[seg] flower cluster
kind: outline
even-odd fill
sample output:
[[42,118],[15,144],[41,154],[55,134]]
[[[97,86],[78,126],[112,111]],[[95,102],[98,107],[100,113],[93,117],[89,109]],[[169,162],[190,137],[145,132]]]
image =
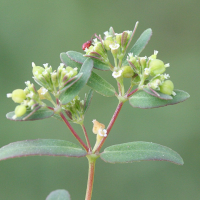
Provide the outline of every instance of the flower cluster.
[[71,120],[75,123],[80,124],[82,124],[84,119],[84,107],[85,103],[84,100],[80,100],[80,97],[78,96],[76,96],[72,101],[65,105],[62,105],[62,107],[65,111],[65,112],[70,119]]
[[147,58],[148,57],[141,57],[133,56],[133,53],[131,53],[127,56],[127,60],[129,64],[133,69],[134,73],[138,75],[137,80],[139,83],[139,89],[141,89],[145,87],[160,91],[162,93],[169,95],[175,95],[175,94],[174,90],[173,92],[174,86],[171,80],[166,79],[170,78],[169,74],[164,74],[166,68],[170,66],[170,64],[169,63],[165,64],[162,60],[157,59],[157,57],[158,51],[154,51],[154,54]]
[[77,68],[73,68],[69,66],[64,68],[64,64],[60,64],[57,70],[53,71],[51,66],[48,66],[48,64],[44,64],[44,67],[34,65],[36,64],[32,62],[32,68],[33,78],[37,84],[38,83],[42,87],[37,91],[34,85],[35,84],[30,83],[30,81],[25,82],[26,86],[27,86],[24,90],[22,89],[17,89],[15,90],[11,93],[7,94],[7,97],[11,97],[15,103],[21,103],[15,109],[15,114],[13,118],[14,119],[23,116],[26,112],[28,110],[34,110],[38,108],[45,107],[46,107],[46,105],[42,100],[46,99],[47,100],[51,102],[54,106],[56,105],[53,100],[50,94],[51,93],[57,98],[58,98],[66,84],[72,81],[73,81],[77,74]]
[[[73,68],[69,66],[66,67],[65,68],[63,63],[60,64],[57,70],[52,71],[52,67],[47,65],[49,64],[48,63],[44,64],[44,68],[40,66],[36,66],[35,63],[32,63],[33,70],[32,70],[34,78],[35,81],[40,85],[45,88],[50,92],[53,92],[55,96],[56,95],[59,94],[59,90],[60,90],[68,83],[74,79],[74,75],[75,77],[77,74],[77,68]],[[57,93],[57,89],[58,87],[58,91]]]

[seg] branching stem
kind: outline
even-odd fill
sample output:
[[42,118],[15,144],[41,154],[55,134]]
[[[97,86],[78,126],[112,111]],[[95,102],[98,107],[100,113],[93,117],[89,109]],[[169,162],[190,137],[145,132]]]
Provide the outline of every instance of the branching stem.
[[63,120],[70,130],[75,137],[87,152],[89,151],[89,149],[86,145],[78,135],[68,121],[65,117],[61,111],[60,114],[60,115]]

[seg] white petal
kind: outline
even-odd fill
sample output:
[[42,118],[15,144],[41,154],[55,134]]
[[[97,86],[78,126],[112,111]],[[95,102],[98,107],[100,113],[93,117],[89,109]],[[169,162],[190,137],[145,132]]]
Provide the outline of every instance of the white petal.
[[157,55],[158,53],[158,51],[156,50],[154,50],[154,55]]
[[32,67],[35,67],[36,66],[34,62],[32,62]]
[[12,93],[8,93],[7,96],[7,98],[11,98],[12,97]]

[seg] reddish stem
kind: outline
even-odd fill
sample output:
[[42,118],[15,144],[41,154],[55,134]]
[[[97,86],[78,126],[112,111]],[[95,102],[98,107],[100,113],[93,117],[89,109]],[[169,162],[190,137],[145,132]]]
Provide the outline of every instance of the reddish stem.
[[81,125],[86,139],[88,147],[89,147],[89,151],[91,151],[92,150],[90,142],[88,136],[86,129],[84,125]]
[[127,96],[128,97],[132,95],[138,91],[139,89],[137,87],[136,89],[129,93]]
[[[110,132],[115,122],[122,107],[124,103],[125,102],[120,102],[122,103],[119,103],[113,115],[109,124],[107,128],[107,135],[108,137],[108,135]],[[104,143],[107,137],[106,137],[104,137],[96,150],[95,153],[100,151],[100,150]]]
[[47,108],[54,111],[54,108],[47,106]]
[[86,193],[85,200],[91,200],[92,195],[93,183],[94,179],[95,165],[95,161],[97,160],[91,161],[89,158],[89,168],[88,177],[87,188]]
[[63,114],[63,113],[60,112],[60,115],[63,120],[70,130],[75,137],[87,152],[89,151],[89,149],[86,145],[78,135],[72,127],[68,121]]

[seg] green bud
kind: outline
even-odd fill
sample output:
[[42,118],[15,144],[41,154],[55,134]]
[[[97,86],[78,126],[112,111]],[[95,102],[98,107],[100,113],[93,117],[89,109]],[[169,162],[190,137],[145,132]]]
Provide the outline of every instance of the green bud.
[[113,40],[109,40],[111,39],[107,40],[108,39],[105,40],[104,41],[104,46],[106,50],[110,50],[110,49],[109,45],[113,44]]
[[170,80],[166,80],[160,87],[160,92],[165,93],[163,94],[171,95],[173,91],[174,87],[174,85],[172,81]]
[[122,33],[118,34],[114,34],[116,35],[116,41],[120,46],[121,44]]
[[20,105],[16,106],[14,113],[15,111],[15,117],[13,118],[20,117],[26,113],[26,106],[24,105]]
[[101,42],[97,42],[94,47],[94,51],[103,56],[105,53],[103,48]]
[[153,60],[152,59],[149,65],[150,71],[150,75],[152,76],[156,76],[156,75],[164,73],[164,72],[166,68],[163,62],[163,61],[156,59]]
[[11,94],[7,94],[8,99],[10,96],[15,103],[22,103],[26,98],[26,92],[25,94],[24,90],[20,89],[18,89],[14,90]]
[[45,69],[44,68],[39,66],[34,66],[33,64],[33,69],[32,70],[33,76],[39,79],[39,77],[42,75],[42,71],[43,73]]
[[122,76],[125,78],[129,78],[133,77],[134,73],[134,69],[133,71],[132,67],[128,66],[124,66],[121,68],[122,72]]

